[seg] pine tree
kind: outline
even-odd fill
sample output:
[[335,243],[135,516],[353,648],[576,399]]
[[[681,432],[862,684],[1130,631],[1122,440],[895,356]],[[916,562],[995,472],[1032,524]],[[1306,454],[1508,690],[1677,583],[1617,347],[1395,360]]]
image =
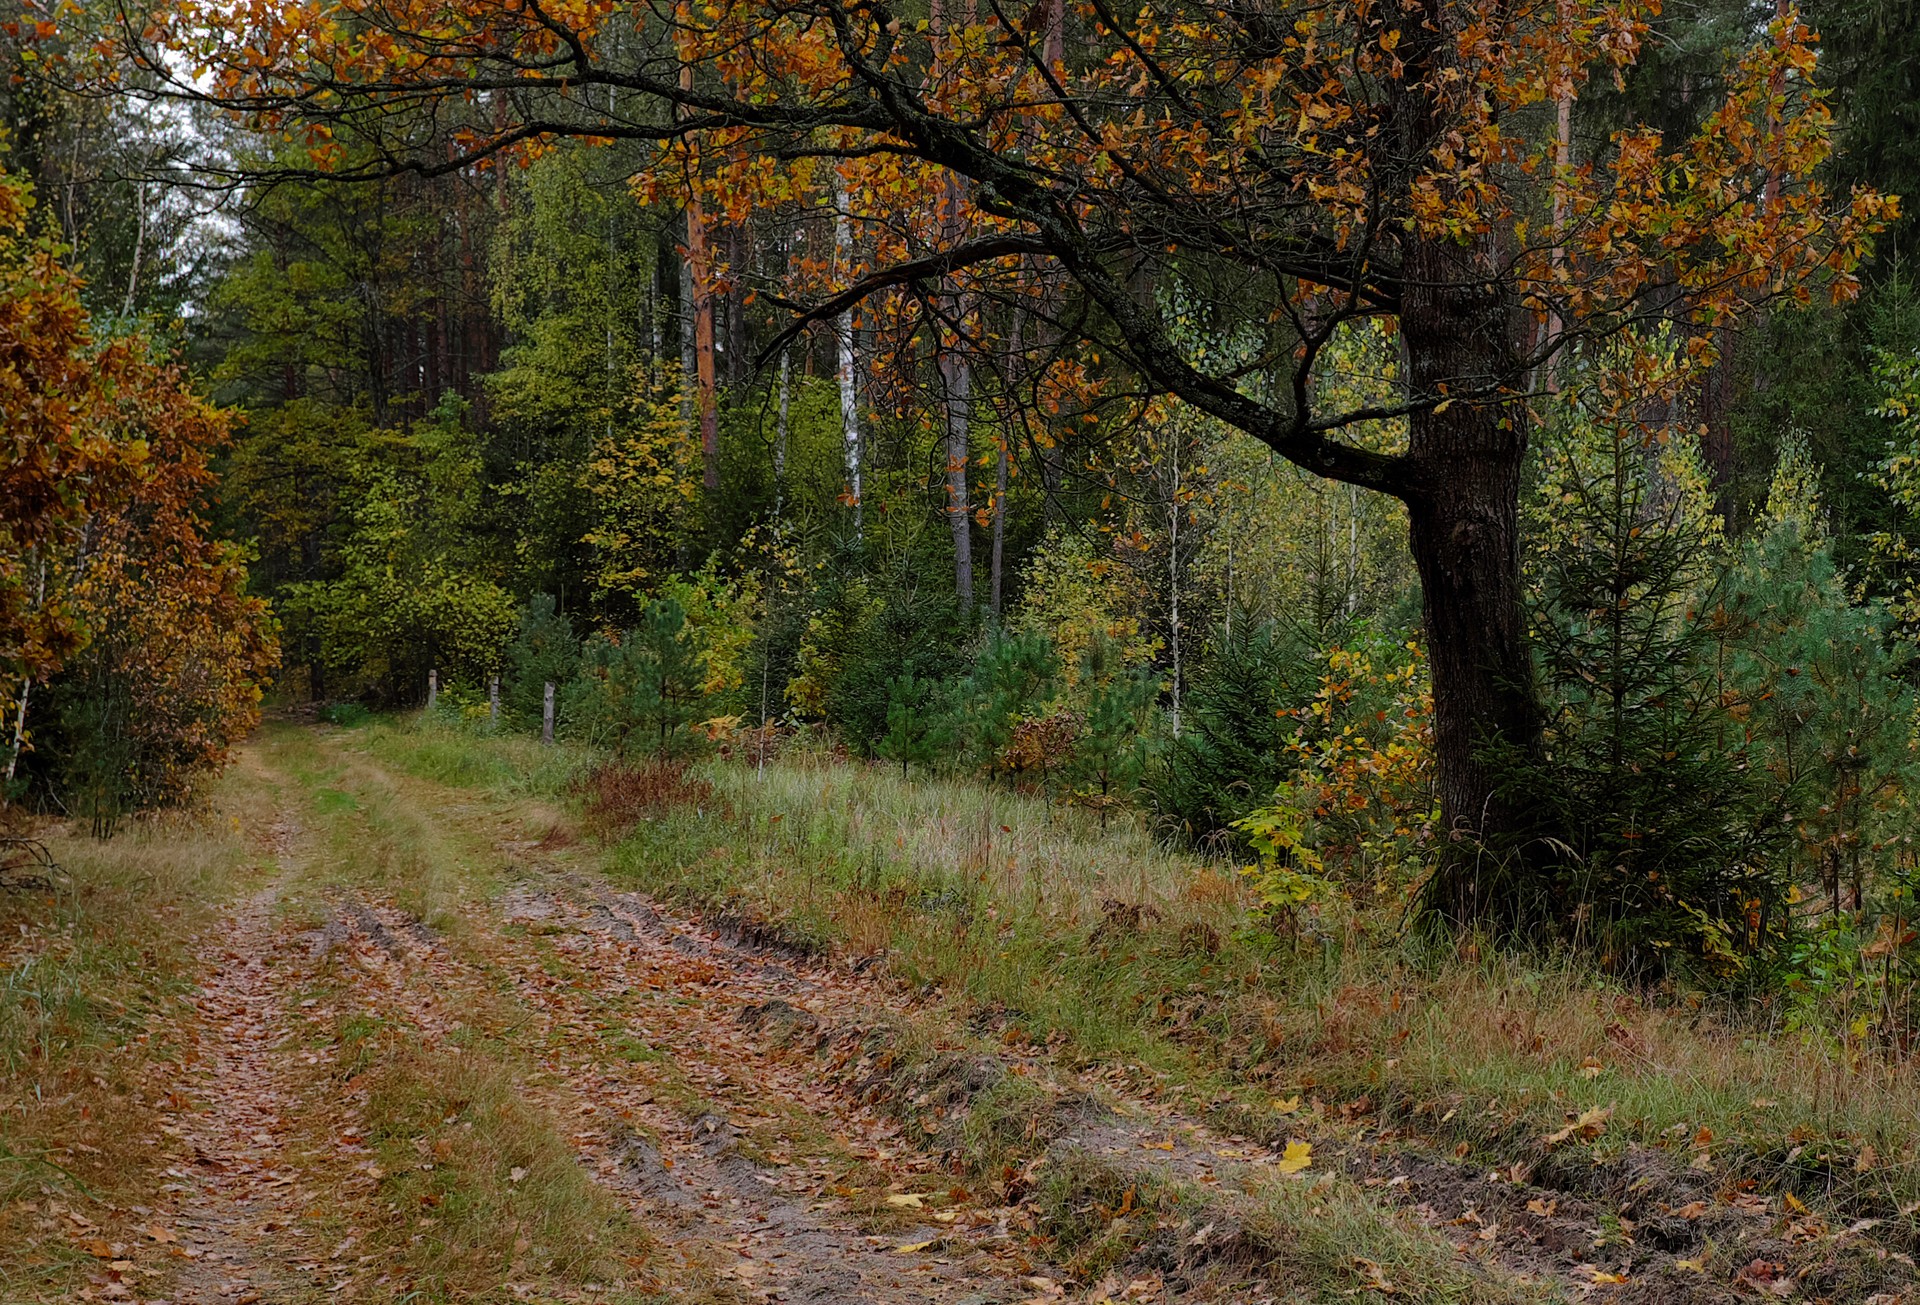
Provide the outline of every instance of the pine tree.
[[1533,904],[1539,918],[1563,920],[1618,967],[1638,972],[1662,968],[1675,945],[1688,945],[1704,957],[1727,960],[1739,940],[1755,941],[1751,913],[1774,919],[1785,902],[1785,886],[1761,855],[1779,830],[1765,788],[1737,731],[1729,731],[1712,668],[1720,649],[1714,628],[1699,614],[1719,601],[1713,577],[1717,523],[1704,497],[1704,478],[1663,474],[1661,445],[1640,426],[1596,417],[1568,404],[1535,515],[1542,535],[1531,623],[1535,656],[1549,708],[1545,754],[1531,764],[1512,754],[1500,759],[1509,796],[1538,814],[1533,837],[1551,851],[1556,873],[1542,885],[1558,899]]
[[1287,772],[1287,745],[1295,727],[1287,713],[1310,699],[1316,683],[1309,641],[1298,628],[1274,620],[1256,621],[1244,614],[1216,628],[1207,646],[1207,655],[1190,682],[1182,734],[1172,741],[1148,782],[1159,818],[1177,828],[1189,841],[1202,844],[1226,836],[1234,823],[1267,802]]
[[943,735],[934,698],[934,686],[916,676],[907,668],[887,682],[887,731],[874,745],[877,754],[900,764],[903,778],[909,773],[910,764],[931,765],[943,750]]
[[998,775],[1006,751],[1022,721],[1037,718],[1060,691],[1059,660],[1050,640],[1040,633],[1012,634],[994,631],[983,645],[967,678],[959,684],[952,712],[953,729],[960,754],[992,775]]
[[637,624],[617,640],[595,634],[583,647],[580,672],[566,690],[563,709],[570,731],[588,740],[608,744],[625,753],[644,739],[663,757],[675,749],[681,728],[695,718],[703,698],[704,665],[681,606],[669,597],[650,602]]
[[580,641],[574,634],[571,618],[558,612],[555,597],[549,594],[535,594],[522,609],[518,634],[506,652],[506,673],[503,679],[503,696],[510,719],[538,723],[544,710],[545,684],[566,685],[574,676],[581,656]]
[[1159,688],[1145,669],[1130,670],[1122,663],[1117,645],[1103,636],[1096,636],[1081,658],[1080,685],[1086,704],[1071,764],[1076,799],[1099,810],[1103,826],[1113,806],[1119,805],[1137,787],[1147,768],[1149,716]]

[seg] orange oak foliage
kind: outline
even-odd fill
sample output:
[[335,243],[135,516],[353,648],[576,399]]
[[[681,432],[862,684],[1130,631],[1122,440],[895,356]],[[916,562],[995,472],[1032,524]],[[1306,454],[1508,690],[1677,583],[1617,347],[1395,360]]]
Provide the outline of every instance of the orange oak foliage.
[[154,804],[182,798],[196,775],[223,762],[227,745],[257,722],[261,691],[279,657],[273,623],[263,601],[247,595],[245,563],[236,547],[211,535],[203,503],[215,480],[209,461],[229,437],[228,419],[193,392],[181,368],[157,358],[137,336],[96,343],[73,276],[60,265],[58,248],[23,234],[30,196],[20,182],[0,174],[0,701],[6,708],[8,762],[30,737],[32,695],[56,675],[66,695],[118,697],[125,705],[116,718],[136,771],[125,779],[139,803]]

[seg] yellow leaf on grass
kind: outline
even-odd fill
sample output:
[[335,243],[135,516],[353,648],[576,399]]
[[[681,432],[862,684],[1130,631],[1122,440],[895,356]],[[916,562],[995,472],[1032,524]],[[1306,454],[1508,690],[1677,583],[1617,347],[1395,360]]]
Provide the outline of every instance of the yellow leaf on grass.
[[1809,1212],[1808,1207],[1790,1191],[1783,1194],[1783,1203],[1788,1212],[1795,1214],[1805,1214]]
[[923,1195],[911,1193],[897,1193],[888,1195],[886,1199],[887,1204],[898,1207],[921,1208],[923,1204]]
[[1312,1147],[1310,1143],[1298,1141],[1288,1141],[1282,1157],[1275,1167],[1282,1173],[1289,1174],[1298,1173],[1308,1168],[1312,1162]]
[[1604,1107],[1594,1107],[1582,1112],[1576,1119],[1565,1127],[1543,1137],[1541,1141],[1550,1147],[1576,1137],[1584,1140],[1597,1137],[1604,1131],[1606,1122],[1614,1112],[1612,1106]]
[[1272,1109],[1279,1114],[1290,1114],[1296,1112],[1300,1106],[1300,1099],[1298,1095],[1287,1098],[1272,1101]]
[[896,1253],[905,1254],[912,1254],[922,1252],[933,1246],[936,1239],[930,1239],[925,1241],[899,1245],[894,1248]]

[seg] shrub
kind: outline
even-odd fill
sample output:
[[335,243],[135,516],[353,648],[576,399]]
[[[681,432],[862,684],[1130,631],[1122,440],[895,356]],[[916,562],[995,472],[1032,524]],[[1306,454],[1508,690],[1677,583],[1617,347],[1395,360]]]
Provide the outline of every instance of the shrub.
[[581,645],[569,617],[559,612],[553,595],[536,594],[521,608],[518,631],[505,653],[506,671],[502,679],[502,706],[509,720],[525,725],[538,723],[543,719],[545,685],[565,686],[576,676],[581,656]]
[[711,807],[714,801],[712,784],[703,779],[689,775],[686,761],[654,757],[632,762],[615,759],[593,768],[575,781],[574,790],[582,802],[585,828],[598,837],[618,839],[643,820],[656,819],[689,808]]
[[680,604],[671,599],[658,599],[648,605],[636,626],[617,639],[597,634],[584,645],[579,673],[566,689],[563,702],[568,732],[588,741],[608,745],[623,753],[635,748],[649,748],[663,756],[685,744],[684,727],[697,718],[704,699],[705,668]]

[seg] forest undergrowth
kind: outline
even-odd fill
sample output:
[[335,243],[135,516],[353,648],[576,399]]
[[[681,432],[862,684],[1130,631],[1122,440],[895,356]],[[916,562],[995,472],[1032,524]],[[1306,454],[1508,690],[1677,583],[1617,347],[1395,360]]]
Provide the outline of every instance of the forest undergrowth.
[[1402,1300],[1449,1302],[1901,1299],[1914,1288],[1912,1069],[1892,1056],[1675,992],[1612,984],[1548,957],[1416,945],[1387,910],[1323,930],[1262,917],[1234,867],[1166,849],[1134,826],[989,788],[799,751],[768,762],[616,763],[591,749],[383,717],[353,728],[274,724],[248,746],[204,812],[140,822],[109,843],[50,837],[63,874],[49,892],[8,894],[3,1296],[6,1300],[678,1300]]

